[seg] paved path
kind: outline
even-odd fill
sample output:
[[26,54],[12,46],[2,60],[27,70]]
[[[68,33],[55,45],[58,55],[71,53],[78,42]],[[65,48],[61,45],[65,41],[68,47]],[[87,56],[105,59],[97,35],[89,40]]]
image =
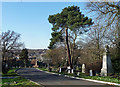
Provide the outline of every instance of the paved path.
[[[62,76],[46,73],[44,71],[40,71],[34,68],[23,68],[25,69],[21,69],[17,70],[17,73],[22,76],[33,81],[43,85],[45,86],[49,85],[64,85],[66,87],[68,84],[69,86],[67,87],[70,87],[72,84],[72,87],[76,85],[81,85],[81,86],[84,85],[95,85],[92,87],[102,87],[100,86],[104,87],[109,86],[104,84],[92,82],[91,81],[79,80],[71,78],[65,77],[61,75]],[[52,87],[54,86],[50,86]],[[76,86],[78,87],[80,86]]]

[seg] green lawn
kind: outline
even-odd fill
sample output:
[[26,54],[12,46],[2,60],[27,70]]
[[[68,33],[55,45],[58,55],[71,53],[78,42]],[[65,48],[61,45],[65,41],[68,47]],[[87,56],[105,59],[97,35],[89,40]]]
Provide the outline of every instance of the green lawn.
[[17,69],[15,67],[14,69],[10,69],[8,73],[9,74],[2,74],[3,77],[16,77],[14,78],[2,79],[2,84],[1,82],[2,86],[3,87],[15,86],[20,87],[43,87],[41,86],[36,84],[20,76],[16,74],[15,70]]
[[48,71],[48,69],[46,68],[37,68],[44,71]]
[[97,76],[87,76],[83,78],[88,79],[90,79],[103,81],[109,82],[118,83],[120,84],[120,80],[117,79],[119,78],[115,78],[107,76],[103,77]]

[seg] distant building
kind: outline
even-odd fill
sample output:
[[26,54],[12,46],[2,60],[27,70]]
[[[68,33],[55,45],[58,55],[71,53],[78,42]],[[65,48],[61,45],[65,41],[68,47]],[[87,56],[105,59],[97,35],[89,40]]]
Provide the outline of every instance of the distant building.
[[28,56],[30,60],[33,58],[35,58],[39,60],[40,62],[41,58],[41,55],[45,53],[46,53],[47,49],[28,49]]

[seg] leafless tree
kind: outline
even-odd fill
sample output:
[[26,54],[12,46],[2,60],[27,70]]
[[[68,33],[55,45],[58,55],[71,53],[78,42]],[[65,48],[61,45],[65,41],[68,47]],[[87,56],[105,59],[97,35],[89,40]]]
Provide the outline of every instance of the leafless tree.
[[119,10],[120,10],[117,2],[89,2],[89,4],[88,2],[86,6],[88,10],[91,14],[91,12],[94,13],[95,16],[93,16],[97,18],[95,19],[100,21],[99,22],[101,21],[101,23],[105,22],[106,24],[106,26],[110,26],[112,24],[116,22],[118,22],[118,20]]
[[58,67],[58,66],[62,66],[66,65],[66,60],[67,62],[66,55],[66,51],[65,47],[62,46],[54,49],[48,50],[47,51],[45,55],[45,58],[50,59],[52,64]]
[[106,30],[104,29],[110,30],[106,33],[104,33],[108,35],[104,36],[106,37],[106,39],[104,38],[104,41],[105,39],[108,44],[109,43],[111,42],[113,47],[115,45],[117,49],[115,50],[117,50],[115,54],[114,55],[118,54],[117,55],[116,57],[118,60],[116,62],[120,61],[120,2],[90,2],[86,4],[86,8],[88,9],[88,12],[93,14],[95,15],[92,15],[95,21],[94,23],[100,23],[98,24],[103,25],[101,29]]
[[88,10],[88,12],[92,13],[91,12],[93,13],[96,20],[94,20],[98,23],[103,25],[104,24],[103,30],[104,29],[106,28],[104,27],[112,28],[110,27],[116,26],[117,31],[116,38],[117,36],[116,40],[116,44],[119,49],[120,47],[120,3],[116,2],[89,2],[89,4],[88,2],[86,6]]
[[13,54],[19,50],[20,50],[20,47],[24,46],[22,45],[24,44],[18,41],[20,38],[20,34],[16,33],[13,31],[8,30],[7,32],[2,32],[2,52],[3,60],[8,60]]

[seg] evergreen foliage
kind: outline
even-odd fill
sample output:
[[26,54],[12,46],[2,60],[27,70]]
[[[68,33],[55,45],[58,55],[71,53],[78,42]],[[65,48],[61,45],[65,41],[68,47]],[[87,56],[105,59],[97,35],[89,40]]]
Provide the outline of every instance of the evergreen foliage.
[[28,51],[25,47],[25,50],[24,48],[20,54],[20,59],[24,61],[23,62],[25,63],[25,66],[28,60]]
[[[71,54],[70,53],[69,38],[68,39],[69,31],[68,33],[69,29],[71,31],[76,31],[76,30],[88,27],[93,24],[92,19],[88,19],[90,18],[83,16],[85,15],[81,13],[79,7],[75,6],[67,6],[69,7],[65,7],[62,11],[63,12],[52,15],[49,15],[49,19],[48,17],[49,22],[53,25],[52,31],[53,31],[51,35],[52,35],[52,38],[49,40],[51,40],[50,44],[48,48],[51,49],[55,48],[56,43],[58,42],[62,42],[64,41],[64,37],[62,36],[65,36],[66,47],[67,49],[67,53],[69,60],[69,64],[72,70]],[[81,29],[80,31],[82,31]],[[83,30],[84,32],[84,29]]]
[[49,22],[53,25],[52,31],[53,31],[51,35],[52,35],[52,38],[49,40],[51,40],[50,44],[48,48],[52,49],[56,43],[56,42],[60,42],[64,41],[63,36],[62,38],[62,34],[64,34],[65,28],[70,29],[72,31],[73,31],[87,27],[93,24],[92,19],[84,16],[85,15],[80,12],[80,8],[76,6],[68,6],[70,7],[66,7],[61,11],[63,12],[52,15],[49,15],[49,19],[48,17]]

